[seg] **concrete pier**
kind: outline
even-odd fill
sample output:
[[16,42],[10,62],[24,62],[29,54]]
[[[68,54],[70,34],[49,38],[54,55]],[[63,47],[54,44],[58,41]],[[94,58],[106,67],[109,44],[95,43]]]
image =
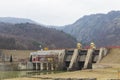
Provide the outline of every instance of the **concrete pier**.
[[104,55],[104,49],[102,48],[100,48],[99,54],[97,62],[98,64],[100,62]]
[[79,54],[78,49],[74,49],[74,54],[73,52],[72,58],[70,62],[70,64],[68,68],[68,70],[74,70],[72,69],[76,68],[77,64],[78,63],[77,58]]
[[49,65],[50,64],[46,63],[47,70],[49,70]]
[[36,70],[38,70],[38,67],[36,62]]
[[54,70],[53,63],[51,65],[51,70],[53,71]]
[[104,52],[104,56],[106,56],[109,50],[105,48],[103,48]]
[[61,51],[60,51],[58,55],[58,63],[59,61],[58,66],[58,70],[63,70],[65,66],[65,62],[63,61],[65,61],[66,53],[65,49]]
[[45,62],[47,63],[43,62],[39,62],[41,63],[33,63],[33,69],[36,70],[42,70],[40,71],[45,70],[54,70],[54,64],[53,63],[49,63]]
[[83,69],[87,69],[92,67],[92,54],[93,56],[92,52],[93,54],[93,49],[88,49],[87,55],[86,56],[84,65]]
[[40,66],[40,70],[41,70],[45,69],[43,67],[43,63],[39,63],[42,64]]

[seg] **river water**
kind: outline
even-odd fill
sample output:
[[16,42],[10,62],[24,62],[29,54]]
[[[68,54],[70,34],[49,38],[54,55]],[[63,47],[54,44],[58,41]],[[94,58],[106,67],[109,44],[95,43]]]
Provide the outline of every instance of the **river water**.
[[25,77],[31,77],[37,75],[43,75],[50,74],[54,74],[59,73],[64,71],[0,71],[0,80],[12,78]]

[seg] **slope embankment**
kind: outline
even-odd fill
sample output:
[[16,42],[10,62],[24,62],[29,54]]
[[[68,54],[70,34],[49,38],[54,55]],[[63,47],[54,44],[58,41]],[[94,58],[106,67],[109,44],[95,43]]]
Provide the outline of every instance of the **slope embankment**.
[[110,49],[107,56],[106,56],[102,59],[100,63],[115,64],[120,64],[120,48],[112,48],[114,49]]

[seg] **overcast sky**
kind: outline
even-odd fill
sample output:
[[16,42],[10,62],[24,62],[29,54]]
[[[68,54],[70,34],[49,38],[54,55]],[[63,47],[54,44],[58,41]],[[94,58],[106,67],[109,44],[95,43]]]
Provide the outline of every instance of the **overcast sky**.
[[64,25],[71,24],[81,17],[85,15],[87,15],[97,13],[106,13],[112,10],[120,10],[120,0],[0,0],[0,17],[12,17],[27,18],[31,19],[43,24],[48,25]]

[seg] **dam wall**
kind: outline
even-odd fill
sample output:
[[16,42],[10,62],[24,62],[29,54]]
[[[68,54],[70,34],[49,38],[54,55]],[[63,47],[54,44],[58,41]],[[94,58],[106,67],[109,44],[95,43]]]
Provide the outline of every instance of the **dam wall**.
[[75,70],[88,69],[92,69],[92,64],[95,63],[99,63],[102,59],[103,57],[107,55],[108,50],[105,48],[101,48],[99,49],[70,49],[54,50],[42,51],[31,53],[32,59],[31,63],[33,64],[33,69],[36,70]]

